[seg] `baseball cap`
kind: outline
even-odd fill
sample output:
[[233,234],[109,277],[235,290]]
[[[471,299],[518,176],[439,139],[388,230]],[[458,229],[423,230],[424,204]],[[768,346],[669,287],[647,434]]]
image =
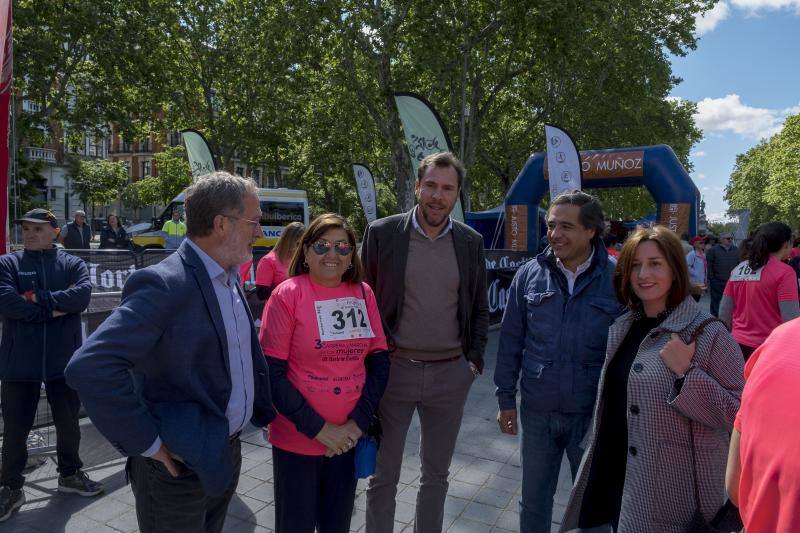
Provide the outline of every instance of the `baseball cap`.
[[689,242],[692,246],[696,243],[704,240],[703,237],[699,236],[694,236]]
[[14,219],[14,224],[21,224],[22,222],[39,223],[49,223],[52,227],[57,228],[58,226],[57,220],[54,214],[46,209],[40,208],[36,208],[27,212],[21,217],[15,220]]

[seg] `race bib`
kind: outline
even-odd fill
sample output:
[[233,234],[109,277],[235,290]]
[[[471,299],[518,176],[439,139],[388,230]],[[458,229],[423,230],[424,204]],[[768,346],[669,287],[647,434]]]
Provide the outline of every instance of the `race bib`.
[[753,271],[749,266],[748,261],[744,261],[736,266],[731,273],[730,280],[733,281],[755,281],[757,282],[761,280],[761,274],[763,270],[763,267]]
[[353,297],[341,298],[315,302],[315,306],[320,338],[323,342],[375,337],[372,329],[364,300]]

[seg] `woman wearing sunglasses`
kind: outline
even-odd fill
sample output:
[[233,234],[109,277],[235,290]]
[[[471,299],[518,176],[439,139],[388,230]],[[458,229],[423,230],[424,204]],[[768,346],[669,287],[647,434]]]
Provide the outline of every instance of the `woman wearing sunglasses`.
[[323,532],[348,532],[355,498],[354,448],[359,438],[367,431],[388,379],[389,365],[387,346],[375,297],[370,287],[361,281],[363,269],[359,257],[355,254],[356,236],[349,223],[339,215],[325,214],[316,218],[304,232],[289,268],[289,278],[274,289],[265,308],[259,338],[268,362],[274,404],[279,414],[267,430],[272,444],[277,533],[312,533],[316,528]]

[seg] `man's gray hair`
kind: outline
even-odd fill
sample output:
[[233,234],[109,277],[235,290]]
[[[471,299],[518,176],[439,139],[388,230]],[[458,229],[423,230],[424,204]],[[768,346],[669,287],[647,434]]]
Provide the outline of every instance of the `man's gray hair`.
[[257,185],[253,179],[233,175],[227,172],[218,171],[199,178],[186,190],[185,196],[184,209],[186,220],[186,232],[188,237],[201,237],[209,235],[213,231],[215,217],[219,215],[240,215],[244,209],[244,199],[249,194],[257,194]]

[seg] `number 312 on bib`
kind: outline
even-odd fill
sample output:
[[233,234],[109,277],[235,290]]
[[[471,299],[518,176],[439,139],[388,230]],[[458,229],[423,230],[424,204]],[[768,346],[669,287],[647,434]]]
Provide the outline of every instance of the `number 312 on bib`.
[[367,338],[374,338],[366,307],[365,300],[353,297],[341,298],[314,302],[320,337],[321,341],[334,341]]

